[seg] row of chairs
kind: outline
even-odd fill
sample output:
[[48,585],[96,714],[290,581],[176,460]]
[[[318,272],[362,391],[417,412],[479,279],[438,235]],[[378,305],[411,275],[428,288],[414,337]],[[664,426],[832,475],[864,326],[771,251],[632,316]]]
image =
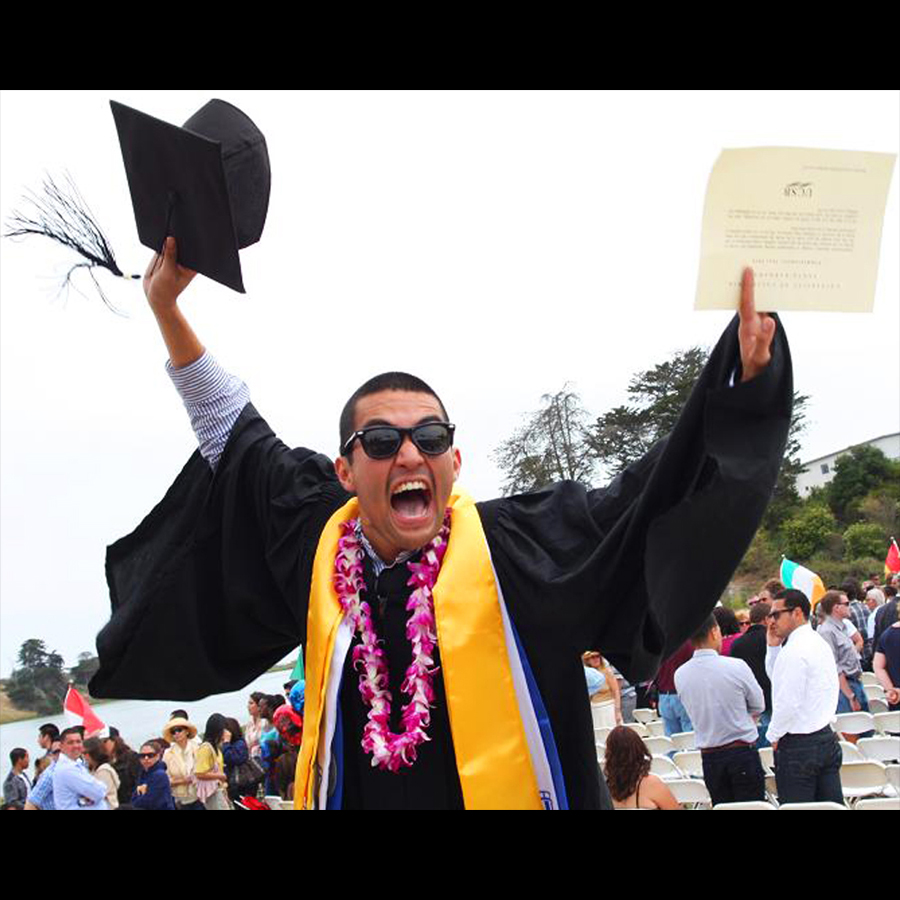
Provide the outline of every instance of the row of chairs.
[[[651,717],[656,715],[654,710],[637,709],[633,712],[637,721],[625,724],[643,738],[651,753],[670,753],[675,751],[696,749],[694,731],[682,732],[666,737],[663,720]],[[838,734],[862,734],[872,731],[884,736],[900,734],[900,711],[891,711],[883,713],[850,712],[837,715],[833,728]],[[594,723],[595,742],[605,744],[607,735],[612,729],[608,726],[600,726]],[[888,757],[879,756],[875,758],[883,759]]]

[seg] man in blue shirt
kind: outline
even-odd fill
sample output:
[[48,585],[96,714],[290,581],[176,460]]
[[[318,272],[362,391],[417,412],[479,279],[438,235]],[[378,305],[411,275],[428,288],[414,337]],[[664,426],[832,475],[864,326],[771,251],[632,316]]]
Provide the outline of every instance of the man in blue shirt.
[[61,749],[61,743],[58,736],[51,741],[46,755],[52,758],[52,763],[44,769],[38,777],[27,798],[25,805],[25,810],[55,810],[53,791],[53,775]]
[[61,754],[53,772],[53,791],[55,808],[61,810],[104,810],[109,808],[105,799],[107,787],[89,774],[82,758],[84,748],[80,729],[72,727],[64,730],[61,735]]

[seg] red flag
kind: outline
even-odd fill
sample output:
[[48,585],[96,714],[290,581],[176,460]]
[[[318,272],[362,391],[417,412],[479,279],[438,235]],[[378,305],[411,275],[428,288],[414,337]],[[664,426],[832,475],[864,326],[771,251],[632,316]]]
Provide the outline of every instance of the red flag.
[[69,685],[64,704],[64,709],[68,719],[76,725],[84,725],[86,737],[94,735],[98,732],[106,730],[106,726],[94,713],[90,706],[73,686]]
[[895,540],[893,538],[885,562],[885,566],[886,574],[891,574],[900,572],[900,550]]

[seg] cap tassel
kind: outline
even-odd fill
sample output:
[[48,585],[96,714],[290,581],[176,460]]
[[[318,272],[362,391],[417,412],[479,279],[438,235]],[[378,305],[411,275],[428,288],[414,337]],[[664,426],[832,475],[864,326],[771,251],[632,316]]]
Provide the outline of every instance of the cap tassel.
[[35,211],[30,217],[15,209],[7,222],[8,230],[4,236],[13,238],[31,235],[42,235],[74,250],[88,261],[71,266],[62,285],[69,285],[74,270],[87,268],[104,303],[113,311],[118,312],[105,295],[92,270],[97,267],[105,268],[115,276],[130,279],[140,279],[141,275],[125,275],[117,265],[113,252],[104,234],[70,176],[66,172],[66,186],[60,188],[49,174],[43,183],[43,197],[30,191],[22,198],[34,207]]

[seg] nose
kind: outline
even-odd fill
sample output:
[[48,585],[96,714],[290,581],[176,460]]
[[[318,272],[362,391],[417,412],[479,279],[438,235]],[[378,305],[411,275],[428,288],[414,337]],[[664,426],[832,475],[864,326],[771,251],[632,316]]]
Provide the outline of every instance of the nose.
[[411,435],[405,433],[400,447],[395,458],[397,463],[405,467],[412,467],[422,464],[422,455],[420,451],[412,441]]

